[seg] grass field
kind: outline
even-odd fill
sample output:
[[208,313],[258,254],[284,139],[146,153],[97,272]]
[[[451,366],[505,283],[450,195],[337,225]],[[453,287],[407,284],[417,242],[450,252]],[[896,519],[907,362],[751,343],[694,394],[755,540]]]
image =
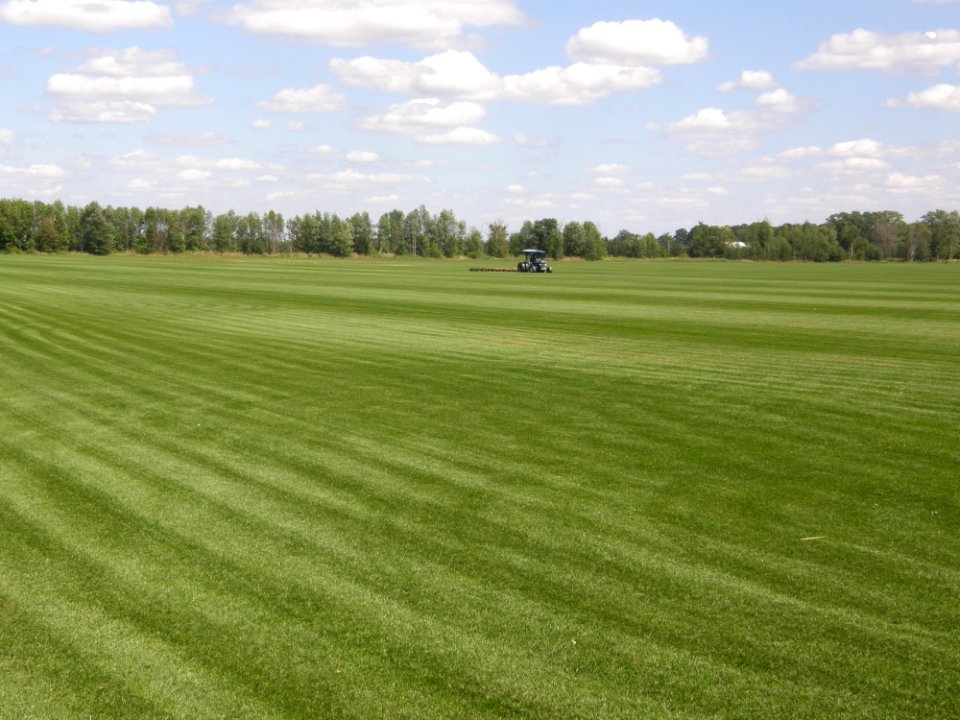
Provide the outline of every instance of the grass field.
[[821,265],[667,262],[559,263],[551,276],[467,272],[470,262],[0,256],[0,719],[167,718],[958,718],[960,710],[960,265]]

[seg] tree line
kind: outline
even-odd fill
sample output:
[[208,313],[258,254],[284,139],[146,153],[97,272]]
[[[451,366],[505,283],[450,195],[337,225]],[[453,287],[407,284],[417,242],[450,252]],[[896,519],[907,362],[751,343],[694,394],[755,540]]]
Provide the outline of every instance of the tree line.
[[413,255],[427,257],[514,257],[526,248],[542,248],[551,258],[578,257],[594,261],[607,256],[638,258],[676,257],[821,261],[898,259],[908,261],[948,260],[960,257],[960,211],[933,210],[910,224],[896,211],[834,213],[822,223],[772,225],[768,220],[738,225],[709,225],[704,223],[658,235],[621,230],[613,239],[603,236],[594,221],[560,223],[552,217],[525,221],[514,233],[501,221],[489,223],[485,233],[457,218],[451,209],[434,215],[423,206],[408,212],[396,209],[382,214],[375,223],[366,211],[347,217],[319,211],[286,219],[276,211],[239,215],[232,211],[215,215],[200,205],[181,209],[111,207],[92,202],[83,207],[16,199],[0,199],[0,252],[80,252],[93,254],[210,252],[267,255],[285,253],[344,255]]

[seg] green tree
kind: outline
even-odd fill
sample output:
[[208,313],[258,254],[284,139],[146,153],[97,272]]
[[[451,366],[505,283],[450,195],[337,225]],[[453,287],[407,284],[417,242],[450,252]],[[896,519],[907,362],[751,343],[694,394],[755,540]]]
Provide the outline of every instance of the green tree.
[[930,254],[932,258],[940,260],[949,260],[957,256],[960,239],[960,215],[957,211],[951,212],[943,210],[934,210],[923,215],[921,221],[925,223],[930,231]]
[[369,255],[373,248],[373,229],[370,216],[366,211],[354,214],[350,219],[353,232],[353,245],[355,252],[361,255]]
[[236,249],[235,244],[235,234],[237,227],[238,219],[234,211],[231,210],[227,213],[218,215],[214,220],[211,238],[212,249],[216,252],[221,254],[234,251]]
[[487,254],[496,258],[506,258],[509,252],[508,232],[505,223],[501,221],[496,221],[488,224]]
[[341,219],[337,214],[333,214],[330,219],[331,238],[330,245],[330,252],[337,257],[348,257],[353,251],[353,243],[354,231],[352,223],[349,219]]
[[80,233],[83,251],[95,255],[108,255],[113,244],[112,228],[106,220],[102,209],[98,203],[92,202],[83,209],[80,222]]
[[484,247],[483,235],[479,229],[475,228],[471,228],[464,242],[463,250],[465,255],[472,259],[478,259],[483,255]]
[[583,257],[586,252],[586,244],[583,226],[580,222],[572,221],[565,224],[562,231],[563,241],[563,251],[566,256],[575,257]]
[[554,218],[542,218],[534,222],[533,227],[533,231],[534,247],[544,250],[548,255],[555,259],[560,259],[564,257],[563,246],[563,238],[560,230],[558,221]]
[[606,256],[606,243],[597,226],[591,221],[587,221],[583,223],[584,243],[584,251],[583,255],[584,259],[593,261],[601,259]]

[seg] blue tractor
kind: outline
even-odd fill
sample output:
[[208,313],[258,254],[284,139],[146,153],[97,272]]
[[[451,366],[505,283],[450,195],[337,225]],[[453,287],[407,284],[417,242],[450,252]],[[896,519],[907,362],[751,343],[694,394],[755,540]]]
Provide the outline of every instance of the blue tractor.
[[524,260],[517,264],[517,272],[552,273],[552,269],[546,261],[546,252],[539,249],[525,249],[521,252],[524,256]]

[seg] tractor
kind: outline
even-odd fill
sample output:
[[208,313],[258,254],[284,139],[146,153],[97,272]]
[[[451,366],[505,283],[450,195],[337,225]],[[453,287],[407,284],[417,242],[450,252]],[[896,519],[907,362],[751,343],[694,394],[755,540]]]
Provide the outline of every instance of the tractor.
[[548,273],[552,273],[552,269],[546,261],[545,257],[546,252],[539,249],[525,249],[521,252],[524,256],[524,260],[517,264],[517,272]]

